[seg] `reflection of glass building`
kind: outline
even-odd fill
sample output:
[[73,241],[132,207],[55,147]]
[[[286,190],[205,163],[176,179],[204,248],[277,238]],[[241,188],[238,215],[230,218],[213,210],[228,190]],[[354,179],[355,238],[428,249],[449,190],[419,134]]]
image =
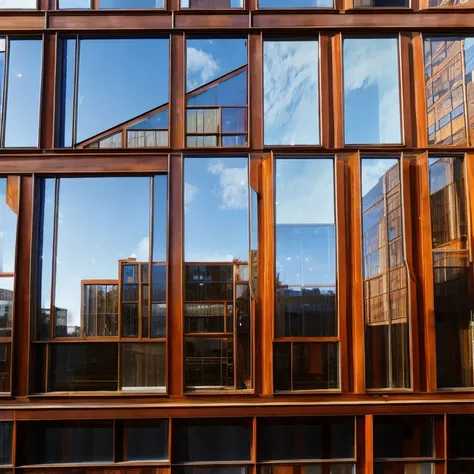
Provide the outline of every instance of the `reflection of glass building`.
[[[410,386],[408,302],[407,278],[404,249],[403,213],[399,162],[398,162],[379,178],[376,184],[362,198],[364,289],[364,300],[366,335],[366,376],[369,388],[397,387],[402,388]],[[369,158],[361,163],[364,168],[364,162],[371,162]]]
[[428,132],[430,144],[449,145],[462,145],[467,143],[466,126],[466,120],[470,136],[474,137],[474,43],[468,39],[454,38],[450,39],[442,38],[433,38],[425,43],[425,63],[426,91],[428,115]]

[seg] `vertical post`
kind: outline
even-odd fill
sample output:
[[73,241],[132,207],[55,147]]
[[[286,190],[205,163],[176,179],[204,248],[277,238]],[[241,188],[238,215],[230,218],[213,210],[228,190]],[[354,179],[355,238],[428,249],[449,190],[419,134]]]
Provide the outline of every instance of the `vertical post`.
[[183,302],[184,297],[183,272],[183,199],[183,182],[184,160],[182,154],[171,154],[169,165],[169,239],[169,259],[168,266],[169,270],[168,285],[168,339],[167,343],[168,365],[168,393],[172,396],[181,396],[184,390],[183,383],[184,379],[183,368],[184,361]]
[[33,205],[33,178],[29,176],[22,176],[20,186],[20,202],[18,218],[17,256],[14,299],[14,332],[12,370],[13,374],[12,395],[18,397],[26,397],[28,393],[29,355],[29,348],[30,336],[29,331],[31,283],[30,277],[31,261]]
[[186,69],[185,56],[186,46],[185,33],[172,33],[170,44],[170,76],[173,80],[170,83],[170,128],[171,142],[170,144],[173,149],[180,149],[184,148],[186,107],[185,98],[185,85]]
[[412,73],[410,80],[410,84],[412,84],[413,94],[413,108],[415,112],[415,119],[413,125],[414,132],[416,133],[416,142],[413,144],[419,148],[426,148],[428,144],[427,134],[427,113],[426,100],[425,77],[424,68],[423,41],[421,33],[414,33],[411,42],[410,55],[411,53],[413,66]]
[[361,212],[361,189],[360,160],[359,153],[355,153],[349,157],[348,162],[350,189],[349,231],[350,239],[350,276],[351,280],[350,291],[350,295],[351,307],[348,314],[352,324],[352,345],[353,373],[354,380],[352,389],[356,393],[361,394],[365,393],[365,319],[364,321],[362,262],[362,235]]
[[330,59],[331,57],[329,76],[331,80],[329,83],[329,90],[332,106],[332,119],[331,123],[333,128],[333,136],[330,145],[334,148],[342,148],[344,144],[344,130],[343,107],[343,84],[342,80],[343,76],[342,58],[343,48],[342,33],[337,33],[331,36],[331,42]]
[[416,128],[415,126],[416,116],[414,104],[414,83],[411,79],[413,76],[413,63],[410,56],[411,42],[412,40],[411,33],[401,33],[399,50],[401,55],[400,61],[401,69],[399,76],[399,80],[401,97],[401,101],[402,131],[402,142],[407,147],[413,147],[416,143]]
[[419,326],[424,329],[421,350],[423,357],[420,361],[421,368],[420,373],[426,373],[426,379],[421,381],[423,385],[420,387],[428,392],[435,392],[437,387],[436,374],[435,318],[434,313],[434,295],[433,272],[432,243],[430,200],[428,153],[426,152],[417,156],[415,162],[415,174],[412,186],[416,212],[416,245],[417,251],[415,258],[417,273],[421,278],[421,282],[418,286],[418,310],[420,317]]
[[249,64],[248,87],[249,93],[248,97],[250,106],[249,109],[250,114],[249,121],[250,125],[249,130],[250,134],[249,141],[250,146],[254,151],[263,149],[264,142],[263,123],[263,39],[261,33],[251,33],[249,36],[249,45],[248,50]]
[[42,82],[42,88],[40,112],[40,121],[39,140],[40,148],[45,149],[49,149],[53,148],[54,138],[54,122],[55,94],[56,48],[57,38],[56,34],[46,33],[43,36],[43,59]]

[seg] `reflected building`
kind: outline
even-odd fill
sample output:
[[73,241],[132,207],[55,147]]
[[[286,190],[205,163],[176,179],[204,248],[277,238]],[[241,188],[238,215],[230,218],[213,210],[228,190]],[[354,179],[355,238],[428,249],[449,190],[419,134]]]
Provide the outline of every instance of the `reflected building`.
[[473,322],[472,311],[469,300],[469,252],[464,169],[463,159],[458,158],[439,158],[430,160],[430,192],[433,262],[433,276],[434,284],[438,387],[465,387],[474,385],[473,362]]
[[[376,183],[362,198],[364,299],[366,350],[366,373],[368,388],[408,388],[410,384],[407,277],[404,252],[404,239],[400,168],[398,159],[395,164],[383,174]],[[376,160],[363,160],[362,168],[367,162]]]
[[8,289],[0,288],[0,337],[11,337],[12,332],[13,310],[13,300],[14,292]]
[[429,144],[450,145],[467,145],[466,122],[468,127],[471,142],[474,137],[474,84],[473,80],[474,62],[474,43],[468,38],[438,39],[432,38],[425,41],[425,65],[426,93],[428,117],[428,136]]

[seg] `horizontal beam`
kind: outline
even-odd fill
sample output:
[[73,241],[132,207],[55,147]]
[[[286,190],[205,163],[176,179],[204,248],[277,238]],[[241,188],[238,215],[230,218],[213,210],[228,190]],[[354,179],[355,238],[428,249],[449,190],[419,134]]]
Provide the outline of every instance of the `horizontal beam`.
[[304,10],[278,11],[259,10],[255,11],[239,11],[226,13],[205,11],[201,12],[138,11],[130,10],[109,12],[103,11],[65,11],[31,12],[27,14],[0,12],[0,32],[23,32],[40,33],[46,31],[70,32],[105,31],[146,32],[190,30],[215,30],[238,29],[244,31],[277,30],[357,30],[438,31],[450,34],[455,29],[470,29],[474,23],[474,12],[453,9],[438,11],[434,10],[385,12],[378,10],[373,12],[350,10],[344,12],[324,10],[320,12]]

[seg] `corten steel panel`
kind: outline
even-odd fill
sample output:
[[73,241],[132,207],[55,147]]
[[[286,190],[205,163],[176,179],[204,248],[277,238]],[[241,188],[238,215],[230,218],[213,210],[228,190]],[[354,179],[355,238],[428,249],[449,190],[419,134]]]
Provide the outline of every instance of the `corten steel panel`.
[[2,33],[11,31],[40,30],[44,29],[45,25],[45,13],[37,12],[30,12],[20,15],[16,12],[0,12],[0,30]]
[[175,28],[179,29],[184,28],[192,30],[197,29],[206,29],[239,28],[248,28],[249,24],[249,18],[248,13],[244,13],[238,14],[234,13],[230,14],[214,13],[191,12],[189,13],[180,13],[175,15]]

